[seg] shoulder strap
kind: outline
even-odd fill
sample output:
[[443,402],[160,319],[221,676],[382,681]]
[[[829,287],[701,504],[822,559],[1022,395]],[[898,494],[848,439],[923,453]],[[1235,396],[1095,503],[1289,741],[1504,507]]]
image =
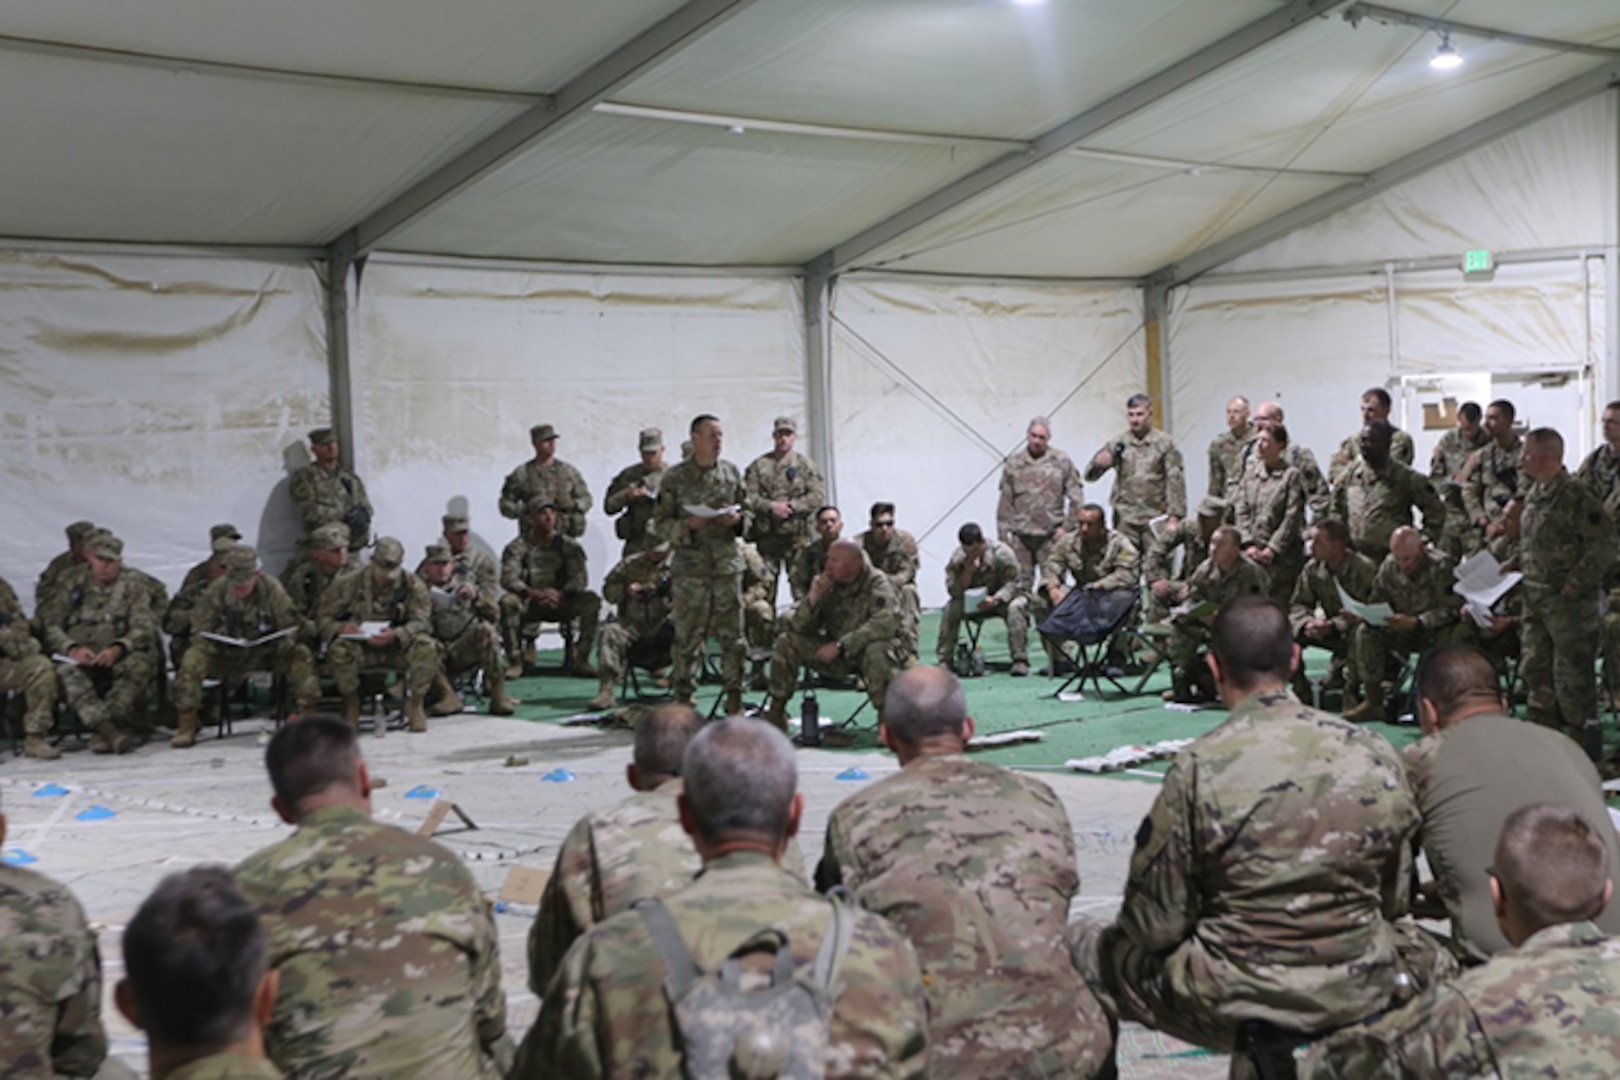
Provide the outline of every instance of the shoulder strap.
[[816,959],[812,974],[813,984],[818,988],[830,990],[851,944],[856,918],[851,895],[844,887],[840,886],[829,892],[828,897],[832,907],[830,925]]
[[655,897],[637,902],[633,907],[641,916],[663,959],[667,972],[666,985],[673,1001],[679,1001],[701,974],[676,924],[661,900]]

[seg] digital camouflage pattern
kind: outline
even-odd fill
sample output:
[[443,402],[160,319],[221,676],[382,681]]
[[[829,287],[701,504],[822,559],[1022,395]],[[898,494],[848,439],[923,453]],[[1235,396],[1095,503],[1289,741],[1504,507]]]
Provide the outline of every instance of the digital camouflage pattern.
[[[683,1058],[671,1027],[671,1010],[664,994],[665,967],[639,912],[617,914],[588,932],[570,952],[510,1075],[515,1080],[617,1076],[678,1076]],[[830,1017],[825,1067],[827,1076],[890,1078],[925,1076],[928,1064],[927,1022],[917,962],[909,942],[887,921],[869,912],[858,912],[849,950],[843,959]],[[830,923],[830,904],[759,853],[737,852],[711,862],[691,886],[662,898],[696,964],[711,971],[738,947],[764,929],[776,928],[786,936],[796,967],[812,965]]]
[[1069,936],[1076,965],[1111,1012],[1211,1049],[1230,1050],[1238,1023],[1257,1019],[1294,1032],[1321,1032],[1359,1020],[1387,1007],[1401,969],[1421,976],[1446,967],[1431,949],[1420,971],[1397,950],[1413,940],[1390,922],[1406,913],[1416,810],[1395,752],[1381,736],[1300,704],[1281,689],[1248,697],[1220,725],[1178,754],[1137,837],[1118,920],[1105,929],[1086,920],[1072,924]]
[[[439,670],[438,651],[431,634],[431,603],[426,586],[414,575],[398,570],[392,580],[379,581],[373,568],[366,567],[339,577],[323,595],[319,634],[326,645],[333,678],[340,692],[346,695],[357,692],[362,667],[403,671],[411,698],[421,701]],[[358,625],[371,620],[387,623],[395,632],[395,643],[384,646],[338,637],[343,624]]]
[[1208,447],[1209,496],[1230,501],[1232,491],[1242,477],[1244,460],[1259,434],[1259,428],[1252,424],[1246,426],[1246,433],[1240,436],[1233,433],[1230,428],[1223,431],[1212,440]]
[[818,536],[798,549],[792,554],[788,568],[788,580],[791,594],[795,603],[800,602],[809,590],[811,582],[825,569],[828,547]]
[[1046,562],[1041,565],[1041,580],[1043,588],[1048,585],[1078,588],[1092,587],[1105,590],[1131,589],[1138,584],[1139,554],[1131,541],[1118,531],[1108,530],[1100,543],[1085,544],[1077,533],[1069,534],[1054,544]]
[[1234,488],[1231,502],[1232,522],[1241,534],[1243,546],[1269,549],[1273,560],[1267,567],[1271,598],[1286,609],[1291,597],[1294,583],[1305,560],[1304,537],[1306,504],[1304,488],[1297,470],[1280,460],[1277,469],[1270,469],[1257,457],[1254,467],[1243,474]]
[[537,497],[552,502],[557,510],[557,531],[568,537],[580,537],[585,530],[586,515],[593,506],[593,497],[580,472],[569,463],[555,458],[543,465],[534,459],[526,461],[511,472],[504,481],[499,501],[499,512],[508,519],[520,519],[526,516],[530,503]]
[[1606,443],[1600,445],[1585,458],[1575,473],[1575,477],[1588,487],[1604,505],[1613,518],[1620,510],[1620,455]]
[[1508,502],[1527,493],[1532,480],[1520,469],[1524,441],[1515,434],[1511,445],[1504,449],[1493,440],[1485,447],[1470,454],[1463,471],[1462,496],[1469,523],[1498,523],[1506,516]]
[[[664,637],[666,643],[672,639],[672,588],[666,561],[655,558],[644,551],[622,559],[609,573],[603,584],[604,597],[617,608],[617,620],[602,623],[597,638],[598,667],[604,687],[610,687],[628,667],[632,649],[639,643],[656,643],[669,628],[671,637]],[[632,596],[632,586],[639,587]],[[667,664],[667,652],[662,659]]]
[[[837,675],[859,674],[865,682],[867,693],[881,716],[886,690],[895,672],[902,669],[906,661],[899,639],[900,605],[893,586],[885,575],[874,570],[864,558],[862,574],[851,584],[833,583],[815,604],[807,596],[785,620],[785,630],[778,635],[770,668],[770,692],[773,699],[783,702],[793,694],[802,667],[808,666]],[[819,646],[835,641],[843,644],[843,655],[831,664],[823,665],[813,659]]]
[[1607,937],[1592,923],[1582,922],[1545,927],[1518,947],[1431,989],[1400,1009],[1367,1024],[1354,1025],[1309,1048],[1299,1075],[1324,1079],[1398,1077],[1611,1077],[1620,1058],[1620,1029],[1614,1022],[1620,1007],[1620,941]]
[[745,559],[745,569],[742,580],[742,602],[744,607],[746,638],[747,644],[755,648],[768,649],[774,644],[776,615],[773,587],[776,583],[768,578],[768,572],[763,559],[752,544],[738,539],[737,544]]
[[102,989],[100,960],[96,939],[76,898],[67,888],[33,871],[0,863],[0,1077],[94,1076],[106,1057],[108,1046],[100,1015]]
[[67,655],[78,645],[97,651],[118,643],[125,653],[111,668],[94,669],[72,664],[61,664],[61,679],[66,699],[88,729],[99,730],[105,723],[127,732],[138,726],[137,709],[153,679],[157,623],[150,606],[150,593],[134,575],[122,570],[111,585],[101,585],[84,564],[66,577],[38,610],[47,649],[53,654]]
[[189,569],[178,589],[161,615],[162,630],[169,636],[170,655],[177,671],[189,646],[193,629],[193,612],[197,602],[210,584],[224,573],[224,568],[211,557]]
[[[610,482],[604,498],[604,513],[616,518],[615,533],[623,542],[622,556],[627,557],[655,546],[660,540],[654,527],[654,516],[657,491],[668,466],[661,464],[649,466],[639,461],[617,473]],[[645,489],[646,495],[632,497],[632,491],[638,488]]]
[[[1110,496],[1116,527],[1130,526],[1133,534],[1145,528],[1151,518],[1166,514],[1179,519],[1187,514],[1183,456],[1168,434],[1156,428],[1148,430],[1140,439],[1127,429],[1101,448],[1114,453],[1117,459],[1112,466],[1115,476]],[[1107,471],[1092,464],[1086,472],[1086,479],[1096,481]]]
[[195,636],[181,663],[172,694],[177,709],[195,711],[202,705],[204,679],[226,677],[254,671],[270,671],[286,675],[302,708],[319,698],[319,686],[312,653],[294,634],[264,645],[246,648],[219,643],[202,636],[205,632],[249,641],[283,629],[300,627],[303,622],[279,581],[260,573],[246,597],[236,597],[228,578],[218,578],[205,590],[191,614]]
[[298,510],[302,526],[301,542],[307,544],[314,530],[328,524],[342,525],[348,530],[350,553],[358,551],[368,544],[373,510],[363,482],[355,473],[340,465],[325,466],[312,462],[295,471],[289,482],[289,492]]
[[[575,662],[583,661],[597,638],[601,598],[589,589],[586,554],[579,542],[557,531],[547,543],[533,536],[520,536],[506,545],[501,557],[501,585],[506,591],[499,601],[502,637],[508,658],[521,656],[523,645],[522,627],[527,622],[553,621],[572,624],[581,651]],[[543,607],[525,595],[529,589],[558,589],[563,595],[560,605]]]
[[36,614],[44,607],[51,594],[57,591],[72,572],[81,568],[85,565],[84,559],[78,557],[69,549],[54,556],[41,573],[36,583],[34,599]]
[[1412,512],[1415,507],[1422,512],[1422,531],[1431,544],[1440,544],[1447,516],[1445,506],[1426,477],[1393,458],[1381,469],[1376,470],[1358,457],[1333,488],[1333,513],[1348,524],[1354,549],[1379,560],[1388,553],[1390,537],[1398,527],[1413,524]]
[[1353,636],[1353,651],[1358,672],[1371,692],[1375,692],[1385,678],[1391,652],[1410,655],[1453,640],[1460,630],[1461,600],[1452,590],[1455,580],[1453,561],[1439,549],[1426,548],[1424,564],[1415,574],[1409,575],[1402,571],[1393,555],[1385,556],[1374,578],[1372,602],[1389,604],[1395,614],[1417,617],[1420,625],[1414,630],[1397,630],[1388,626],[1378,627],[1362,623]]
[[1189,578],[1187,596],[1182,609],[1172,613],[1170,624],[1171,630],[1167,651],[1173,667],[1173,675],[1200,681],[1201,675],[1194,679],[1193,665],[1197,662],[1198,651],[1209,639],[1209,622],[1188,617],[1187,613],[1207,603],[1214,604],[1217,610],[1238,597],[1249,595],[1270,595],[1270,581],[1266,570],[1241,553],[1230,571],[1223,572],[1213,558],[1206,558]]
[[[676,630],[673,657],[672,683],[678,699],[689,702],[694,698],[700,654],[706,637],[713,636],[719,644],[725,691],[741,693],[745,655],[741,586],[745,559],[736,537],[747,530],[749,512],[741,475],[733,464],[722,459],[708,468],[689,460],[669,468],[660,487],[655,520],[661,537],[674,545],[670,565],[673,594],[672,613]],[[709,521],[690,529],[685,506],[740,507],[741,530]],[[774,594],[776,578],[773,573],[769,589]]]
[[920,566],[920,553],[915,537],[907,531],[894,528],[886,541],[881,530],[874,529],[863,532],[856,537],[874,568],[887,576],[895,588],[901,604],[901,634],[904,651],[909,655],[916,655],[920,628],[920,596],[915,582]]
[[[1321,560],[1309,559],[1297,579],[1288,610],[1291,627],[1297,640],[1304,642],[1304,625],[1320,611],[1322,616],[1332,621],[1333,631],[1327,638],[1309,643],[1329,650],[1336,656],[1349,658],[1355,634],[1355,628],[1344,610],[1339,591],[1339,585],[1353,599],[1363,602],[1371,601],[1378,564],[1366,556],[1354,551],[1348,551],[1344,562],[1336,572]],[[1358,677],[1347,674],[1347,681],[1353,688]]]
[[1022,572],[1023,588],[1033,587],[1035,570],[1046,556],[1056,531],[1075,529],[1079,509],[1084,503],[1084,485],[1078,470],[1067,453],[1050,445],[1040,457],[1032,457],[1026,444],[1005,459],[1000,479],[996,524],[997,535],[1015,553]]
[[1457,480],[1473,453],[1484,448],[1492,439],[1481,425],[1472,441],[1466,438],[1460,428],[1454,427],[1443,433],[1432,451],[1429,474],[1432,481]]
[[1070,903],[1080,886],[1072,827],[1063,804],[1043,781],[961,755],[920,757],[840,803],[829,819],[825,851],[815,877],[819,889],[846,884],[868,910],[891,920],[911,941],[922,969],[929,1016],[931,1077],[1084,1077],[1096,1075],[1108,1055],[1110,1036],[1103,1010],[1077,974],[1062,944]]
[[[749,464],[743,479],[751,522],[747,538],[754,543],[769,567],[778,568],[791,552],[810,540],[814,513],[826,502],[825,484],[819,467],[808,457],[795,450],[779,458],[772,453],[763,454]],[[787,502],[792,513],[785,519],[778,519],[769,507],[772,502]]]
[[[1187,597],[1187,583],[1201,561],[1207,556],[1208,538],[1203,534],[1198,516],[1194,515],[1179,521],[1172,527],[1166,522],[1156,537],[1149,531],[1150,538],[1142,562],[1144,583],[1150,587],[1145,595],[1144,618],[1148,623],[1161,623],[1168,617],[1169,609],[1184,602]],[[1151,587],[1161,581],[1170,583],[1169,597],[1163,602],[1153,594]],[[1179,550],[1182,554],[1181,563],[1177,564],[1174,557]]]
[[[1027,659],[1027,642],[1029,626],[1028,599],[1021,591],[1021,572],[1018,558],[1010,546],[987,536],[984,553],[966,587],[960,579],[967,562],[967,554],[961,546],[956,547],[946,567],[945,575],[949,599],[942,614],[936,646],[936,655],[942,664],[950,664],[959,635],[961,623],[965,617],[996,617],[1005,619],[1010,651],[1014,661]],[[998,603],[992,612],[965,611],[964,591],[985,589],[987,598],[994,598]]]
[[[1291,442],[1284,450],[1284,460],[1298,471],[1305,494],[1309,517],[1313,520],[1329,515],[1332,510],[1332,488],[1310,449],[1296,442]],[[1242,471],[1246,472],[1260,465],[1252,443],[1243,452]]]
[[282,573],[279,579],[301,621],[301,640],[314,651],[324,651],[324,643],[320,634],[320,609],[327,592],[341,576],[354,571],[352,567],[341,567],[330,574],[306,554],[295,558]]
[[[1620,454],[1604,442],[1587,456],[1575,473],[1576,479],[1586,485],[1602,502],[1612,522],[1620,526]],[[1620,698],[1620,558],[1611,562],[1604,584],[1608,594],[1608,610],[1603,619],[1604,670],[1610,694]]]
[[30,624],[15,592],[8,582],[0,577],[0,688],[11,693],[22,693],[25,699],[24,728],[27,735],[42,736],[49,732],[53,722],[53,710],[57,694],[55,668],[49,658],[42,654],[39,642],[32,634]]
[[[1356,432],[1346,438],[1330,458],[1329,477],[1332,487],[1335,491],[1341,484],[1351,468],[1361,460],[1360,433],[1362,429],[1358,428]],[[1392,424],[1391,459],[1410,467],[1415,462],[1415,445],[1409,433]]]
[[1478,550],[1483,538],[1473,526],[1474,516],[1468,512],[1463,496],[1463,483],[1470,456],[1493,441],[1482,425],[1472,440],[1465,438],[1460,428],[1455,427],[1443,433],[1431,453],[1429,476],[1448,512],[1441,548],[1454,558],[1460,558]]
[[275,1012],[265,1034],[270,1057],[284,1072],[305,1077],[365,1076],[435,1080],[453,1077],[496,1077],[510,1060],[496,926],[492,912],[461,860],[434,842],[377,822],[355,807],[331,806],[306,814],[290,836],[250,856],[234,871],[238,888],[259,910],[269,941],[269,962],[281,977]]

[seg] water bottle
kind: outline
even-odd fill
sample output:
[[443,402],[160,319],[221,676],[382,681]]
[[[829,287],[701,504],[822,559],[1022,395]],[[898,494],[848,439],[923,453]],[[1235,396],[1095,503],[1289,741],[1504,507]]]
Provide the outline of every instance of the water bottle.
[[818,699],[812,694],[806,694],[802,699],[800,743],[805,746],[818,746],[822,745]]

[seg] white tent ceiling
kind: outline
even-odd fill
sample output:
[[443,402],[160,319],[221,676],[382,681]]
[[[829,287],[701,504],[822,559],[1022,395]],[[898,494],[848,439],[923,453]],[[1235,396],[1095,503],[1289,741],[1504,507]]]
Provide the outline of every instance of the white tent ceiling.
[[[26,0],[0,12],[0,140],[0,237],[324,248],[407,192],[424,197],[374,244],[385,250],[602,264],[780,268],[804,265],[899,214],[902,222],[830,264],[940,273],[1120,279],[1144,276],[1579,77],[1620,69],[1620,8],[1611,0],[1563,0],[1549,7],[1512,0],[1398,0],[1353,22],[1333,0],[1052,0],[1033,6],[1002,0],[563,0],[465,0],[452,6],[420,0],[284,0],[272,6],[243,0]],[[421,184],[508,125],[542,117],[551,108],[565,117],[527,142],[513,139],[459,184]],[[1439,39],[1417,19],[1445,19],[1468,62],[1460,72],[1436,73],[1426,64]],[[1587,46],[1580,52],[1472,34],[1466,26]],[[1001,183],[961,186],[988,165]],[[944,189],[926,213],[907,209]]]

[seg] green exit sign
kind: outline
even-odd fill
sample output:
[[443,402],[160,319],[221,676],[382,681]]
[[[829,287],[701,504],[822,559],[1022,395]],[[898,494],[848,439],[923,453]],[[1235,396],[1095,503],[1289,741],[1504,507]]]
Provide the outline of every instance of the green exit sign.
[[1487,250],[1471,250],[1466,252],[1463,258],[1463,273],[1468,274],[1488,274],[1494,271],[1495,267],[1494,259],[1491,252]]

